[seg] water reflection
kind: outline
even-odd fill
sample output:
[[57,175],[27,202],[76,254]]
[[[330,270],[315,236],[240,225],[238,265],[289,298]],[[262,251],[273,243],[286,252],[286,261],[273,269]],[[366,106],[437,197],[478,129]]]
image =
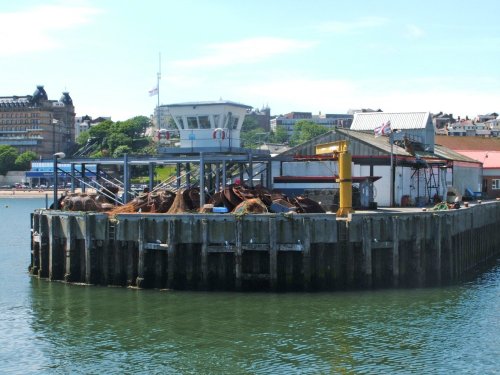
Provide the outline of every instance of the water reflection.
[[49,365],[71,371],[98,372],[250,373],[411,372],[448,372],[454,370],[494,370],[499,359],[493,359],[499,346],[498,295],[500,288],[500,267],[475,282],[459,287],[435,289],[322,294],[253,294],[160,292],[78,286],[33,281],[31,297],[32,327],[35,336],[43,337],[44,343],[42,349],[46,358],[51,358]]

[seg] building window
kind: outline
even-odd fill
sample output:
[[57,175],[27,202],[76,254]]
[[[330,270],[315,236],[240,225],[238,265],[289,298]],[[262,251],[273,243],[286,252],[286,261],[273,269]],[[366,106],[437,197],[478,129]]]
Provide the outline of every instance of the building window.
[[233,129],[237,129],[237,126],[239,121],[239,117],[235,116],[232,119],[232,124],[231,128]]
[[188,129],[196,129],[198,128],[197,117],[187,117],[187,121]]
[[199,116],[198,119],[200,126],[201,129],[210,129],[211,127],[210,123],[209,118],[208,116]]
[[492,182],[492,190],[500,190],[500,179],[493,179]]

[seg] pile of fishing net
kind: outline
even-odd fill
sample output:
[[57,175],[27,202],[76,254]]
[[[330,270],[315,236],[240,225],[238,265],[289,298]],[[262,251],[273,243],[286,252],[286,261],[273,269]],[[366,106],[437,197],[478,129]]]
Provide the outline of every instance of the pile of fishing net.
[[175,193],[167,190],[141,194],[125,205],[113,208],[106,213],[110,215],[126,213],[165,213],[169,214],[186,213],[211,212],[213,207],[225,207],[227,211],[237,214],[277,212],[316,213],[324,213],[325,211],[318,202],[302,196],[288,198],[285,194],[260,187],[250,188],[239,185],[229,185],[219,192],[212,194],[206,194],[205,204],[200,207],[200,193],[198,188],[194,187],[179,190]]

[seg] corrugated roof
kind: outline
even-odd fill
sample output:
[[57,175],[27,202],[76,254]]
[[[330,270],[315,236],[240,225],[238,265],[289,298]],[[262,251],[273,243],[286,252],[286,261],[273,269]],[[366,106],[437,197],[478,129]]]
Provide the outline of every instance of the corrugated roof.
[[468,136],[459,137],[457,136],[453,136],[435,135],[435,143],[449,148],[455,150],[467,150],[471,151],[475,150],[480,151],[500,151],[500,138],[488,138]]
[[391,129],[425,129],[430,116],[430,112],[406,112],[396,113],[374,112],[368,113],[355,113],[353,122],[351,126],[351,130],[362,131],[372,131],[377,127],[389,121],[391,122]]
[[437,145],[435,145],[434,154],[436,157],[454,161],[459,161],[471,163],[477,163],[479,162],[475,159],[471,158],[464,154],[462,154],[451,149],[443,146]]
[[[376,148],[385,153],[390,154],[391,148],[390,142],[388,136],[383,136],[375,137],[374,133],[370,131],[370,132],[357,131],[344,129],[335,129],[340,134],[345,134],[350,138],[355,139]],[[393,154],[395,155],[408,156],[412,156],[405,149],[396,145],[393,145]]]
[[[391,148],[388,136],[384,136],[376,137],[372,131],[357,131],[339,128],[334,131],[330,131],[307,142],[284,152],[280,155],[311,155],[315,152],[313,150],[316,144],[327,143],[341,139],[356,140],[387,154],[390,154]],[[416,152],[420,157],[427,158],[432,158],[473,163],[477,163],[477,160],[464,155],[446,147],[436,145],[434,153],[426,152]],[[413,156],[402,147],[394,145],[393,150],[394,155],[410,157]],[[337,132],[338,136],[335,135]]]

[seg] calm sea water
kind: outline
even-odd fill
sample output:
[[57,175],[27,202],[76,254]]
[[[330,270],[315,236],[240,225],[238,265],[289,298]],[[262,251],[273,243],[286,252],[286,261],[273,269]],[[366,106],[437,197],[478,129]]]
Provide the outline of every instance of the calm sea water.
[[401,373],[455,373],[498,374],[500,370],[500,262],[470,282],[446,288],[310,294],[254,294],[141,291],[118,288],[92,287],[51,283],[27,276],[30,254],[29,214],[34,208],[45,206],[45,201],[37,199],[0,199],[0,374],[109,374],[236,374]]

